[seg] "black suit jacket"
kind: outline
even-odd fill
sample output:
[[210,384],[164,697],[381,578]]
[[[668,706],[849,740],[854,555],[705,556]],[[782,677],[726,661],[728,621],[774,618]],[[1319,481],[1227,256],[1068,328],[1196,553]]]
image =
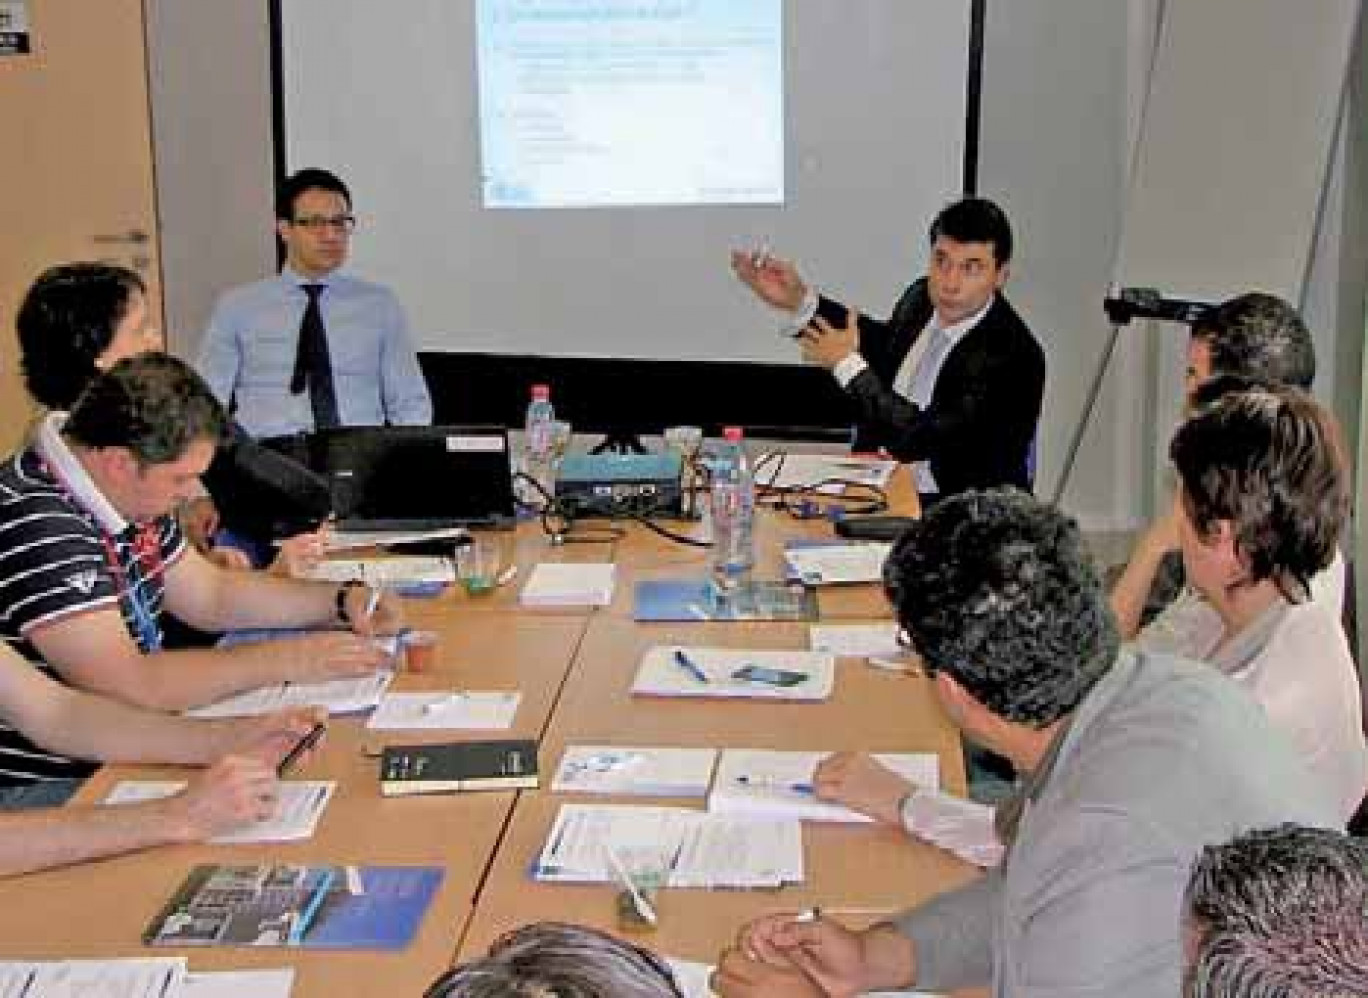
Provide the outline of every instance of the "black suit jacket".
[[[1041,408],[1045,374],[1044,354],[1035,338],[1004,296],[999,292],[984,318],[955,345],[945,360],[935,384],[930,404],[925,409],[896,394],[891,387],[904,358],[931,318],[933,310],[923,277],[903,292],[887,322],[859,316],[860,352],[869,366],[846,386],[858,412],[854,449],[869,451],[883,449],[900,461],[928,461],[941,495],[1008,484],[1028,489],[1032,486],[1031,452]],[[817,313],[833,322],[844,323],[844,306],[822,297]]]

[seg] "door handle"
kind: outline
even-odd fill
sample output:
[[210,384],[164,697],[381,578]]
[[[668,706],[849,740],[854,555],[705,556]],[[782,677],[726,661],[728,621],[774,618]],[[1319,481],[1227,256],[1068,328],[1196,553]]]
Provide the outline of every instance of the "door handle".
[[96,244],[119,244],[146,245],[150,240],[150,235],[145,231],[134,228],[122,233],[97,233],[92,238]]

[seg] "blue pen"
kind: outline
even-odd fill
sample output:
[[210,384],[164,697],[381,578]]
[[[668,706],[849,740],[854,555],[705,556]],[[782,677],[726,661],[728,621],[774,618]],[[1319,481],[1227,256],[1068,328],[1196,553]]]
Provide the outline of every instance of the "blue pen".
[[736,776],[736,783],[749,787],[785,790],[804,795],[815,795],[815,789],[812,783],[802,782],[789,783],[767,779],[762,777],[757,778],[745,775]]
[[328,868],[323,872],[313,893],[290,929],[286,945],[300,945],[304,935],[321,908],[336,876],[336,869]]
[[688,656],[683,649],[676,649],[673,656],[675,663],[683,669],[694,679],[700,683],[707,684],[711,681],[699,665]]

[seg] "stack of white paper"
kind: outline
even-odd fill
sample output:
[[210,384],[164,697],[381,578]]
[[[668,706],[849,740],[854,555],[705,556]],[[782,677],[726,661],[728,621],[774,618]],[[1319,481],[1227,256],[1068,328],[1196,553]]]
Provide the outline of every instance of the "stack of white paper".
[[506,729],[511,726],[521,700],[521,693],[517,691],[437,691],[433,692],[391,692],[383,697],[366,725],[372,729],[450,729],[493,730]]
[[[845,822],[872,822],[871,818],[843,806],[818,800],[813,794],[812,781],[816,766],[828,753],[816,752],[728,749],[722,752],[708,807],[712,813]],[[938,786],[938,760],[935,754],[875,754],[875,759],[919,787],[935,790]]]
[[[760,484],[783,488],[815,487],[818,492],[826,494],[838,494],[844,491],[844,481],[881,488],[886,486],[897,466],[897,462],[889,459],[863,458],[846,454],[812,454],[786,453],[777,472],[771,472],[768,467],[760,469],[757,479]],[[818,485],[825,480],[832,480],[829,484]]]
[[536,565],[522,591],[521,600],[523,605],[537,607],[560,606],[608,606],[612,601],[615,582],[615,565],[611,563],[541,563]]
[[333,714],[358,713],[375,707],[393,679],[393,672],[382,670],[370,676],[353,679],[342,679],[311,683],[283,683],[244,692],[209,705],[192,709],[186,712],[190,717],[212,718],[262,715],[286,708],[305,706],[324,706]]
[[786,549],[785,554],[791,576],[808,585],[823,585],[880,582],[882,578],[882,569],[891,548],[889,543],[859,542],[794,546]]
[[996,866],[1001,860],[1004,850],[997,837],[994,825],[994,809],[976,802],[929,790],[915,793],[909,801],[904,813],[910,832],[980,867],[988,868]]
[[[295,841],[311,838],[337,786],[334,781],[290,781],[280,782],[276,814],[211,840],[216,843],[236,844]],[[127,804],[168,797],[182,790],[186,783],[172,781],[121,781],[115,785],[105,799],[104,804]]]
[[683,697],[733,697],[810,701],[828,699],[834,687],[835,657],[828,653],[798,650],[731,649],[707,647],[654,646],[645,653],[633,683],[632,692],[637,695]]
[[552,791],[674,797],[704,797],[707,793],[717,753],[714,749],[586,745],[566,747],[552,785]]
[[398,557],[347,559],[329,559],[320,562],[305,574],[305,578],[338,583],[355,580],[379,586],[398,586],[422,583],[451,583],[455,581],[454,563],[451,558],[422,556],[402,556]]
[[804,880],[801,826],[795,821],[730,818],[682,808],[572,805],[562,806],[533,872],[541,880],[573,882],[614,882],[616,878],[606,854],[610,849],[627,869],[640,870],[644,865],[660,870],[666,887],[700,887],[773,888]]

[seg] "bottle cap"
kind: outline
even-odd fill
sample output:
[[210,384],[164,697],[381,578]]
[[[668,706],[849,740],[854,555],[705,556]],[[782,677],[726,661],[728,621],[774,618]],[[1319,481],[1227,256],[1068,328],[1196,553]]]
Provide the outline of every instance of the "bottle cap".
[[737,442],[743,440],[743,431],[741,427],[732,426],[724,428],[723,435],[725,440],[729,442]]
[[549,399],[550,393],[550,387],[546,384],[534,384],[531,389],[531,395],[534,400],[544,400]]

